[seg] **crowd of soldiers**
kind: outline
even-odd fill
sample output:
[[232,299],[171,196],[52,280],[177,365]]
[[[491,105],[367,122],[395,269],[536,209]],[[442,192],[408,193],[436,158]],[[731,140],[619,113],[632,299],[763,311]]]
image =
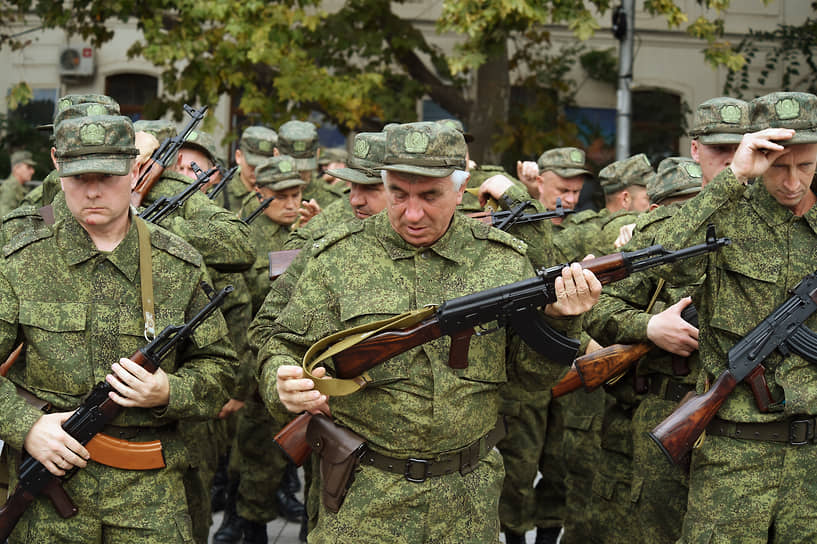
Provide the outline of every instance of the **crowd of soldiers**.
[[[320,149],[316,126],[302,120],[244,129],[234,156],[239,171],[222,185],[226,164],[211,135],[197,129],[188,134],[173,163],[143,195],[137,185],[162,141],[175,134],[175,126],[165,121],[130,121],[107,95],[69,95],[60,99],[53,125],[53,170],[40,186],[26,192],[35,165],[26,151],[12,154],[12,174],[0,187],[2,259],[0,263],[0,361],[22,344],[22,353],[0,369],[2,481],[13,493],[22,461],[30,456],[58,477],[78,509],[64,520],[44,495],[36,497],[19,520],[8,542],[208,542],[214,510],[225,510],[213,543],[266,543],[268,522],[280,516],[301,523],[301,541],[368,543],[521,543],[532,530],[537,543],[629,543],[816,542],[817,488],[810,479],[817,425],[817,362],[782,348],[763,361],[769,401],[763,409],[750,386],[740,383],[724,402],[684,466],[670,464],[649,433],[692,394],[706,392],[727,367],[728,350],[784,301],[817,262],[817,213],[812,185],[817,165],[817,95],[780,91],[746,102],[723,96],[699,104],[694,113],[689,157],[669,157],[654,167],[643,153],[609,164],[594,175],[581,148],[545,149],[537,162],[519,161],[515,177],[496,166],[474,164],[467,152],[472,137],[457,120],[386,125],[381,132],[357,133],[349,150]],[[407,331],[434,315],[446,301],[532,278],[540,269],[566,263],[554,283],[555,301],[539,309],[546,325],[578,341],[577,357],[617,344],[648,346],[632,367],[591,392],[550,393],[570,367],[556,355],[528,346],[505,318],[481,325],[460,361],[462,336],[438,334],[350,377],[340,370],[342,354],[380,331]],[[582,260],[659,244],[671,251],[704,242],[710,225],[730,246],[603,285]],[[110,399],[123,409],[103,431],[129,453],[125,461],[101,456],[96,444],[78,441],[61,427],[98,381],[111,385]],[[217,291],[232,285],[224,305],[150,373],[134,361],[136,352],[164,328],[190,320],[212,297],[204,282]],[[292,461],[272,438],[301,412],[311,413],[303,484]],[[157,221],[141,219],[145,208],[185,191],[205,171],[211,177],[172,214]],[[576,211],[581,191],[596,176],[605,196],[603,209]],[[562,211],[546,220],[490,223],[501,209],[513,216]],[[138,445],[160,442],[162,462],[152,465],[133,453]],[[275,259],[285,256],[287,266],[273,274]]]

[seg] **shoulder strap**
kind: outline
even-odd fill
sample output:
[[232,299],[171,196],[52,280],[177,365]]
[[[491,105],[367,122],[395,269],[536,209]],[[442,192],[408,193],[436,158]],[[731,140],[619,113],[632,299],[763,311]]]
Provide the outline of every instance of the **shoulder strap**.
[[145,320],[145,328],[144,333],[146,340],[151,341],[155,338],[155,322],[154,293],[152,279],[152,262],[150,238],[150,234],[145,221],[137,216],[134,216],[139,242],[139,249],[141,288],[142,303]]

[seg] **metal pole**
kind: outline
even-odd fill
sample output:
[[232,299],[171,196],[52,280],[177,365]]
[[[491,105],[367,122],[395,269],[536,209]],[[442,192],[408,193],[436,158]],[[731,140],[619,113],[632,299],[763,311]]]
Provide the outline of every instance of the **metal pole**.
[[635,0],[623,0],[622,5],[626,18],[626,34],[620,42],[620,51],[617,96],[616,131],[616,160],[624,160],[630,156],[630,139],[632,106],[631,87],[633,72],[634,33],[635,13]]

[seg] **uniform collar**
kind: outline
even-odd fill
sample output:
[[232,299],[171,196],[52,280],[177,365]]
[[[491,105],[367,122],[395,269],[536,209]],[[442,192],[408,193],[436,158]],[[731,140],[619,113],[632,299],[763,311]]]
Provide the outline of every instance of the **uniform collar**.
[[462,244],[466,238],[458,234],[469,228],[465,223],[466,219],[461,213],[455,212],[451,223],[445,234],[430,247],[416,247],[407,242],[391,227],[386,210],[385,210],[374,217],[376,235],[392,260],[404,259],[413,257],[417,254],[427,251],[431,251],[444,258],[459,264],[465,261],[465,249]]
[[[102,254],[96,247],[88,234],[71,214],[64,199],[64,195],[61,190],[55,197],[53,203],[56,225],[58,232],[58,243],[69,265],[73,266],[84,262]],[[138,270],[138,238],[132,215],[131,225],[125,237],[120,243],[106,258],[127,277],[129,281],[134,281]]]
[[[756,212],[770,227],[779,226],[798,218],[788,209],[777,202],[774,198],[767,190],[763,182],[762,178],[758,178],[747,190],[747,193],[750,197],[749,201]],[[815,224],[815,206],[803,216],[814,230]]]

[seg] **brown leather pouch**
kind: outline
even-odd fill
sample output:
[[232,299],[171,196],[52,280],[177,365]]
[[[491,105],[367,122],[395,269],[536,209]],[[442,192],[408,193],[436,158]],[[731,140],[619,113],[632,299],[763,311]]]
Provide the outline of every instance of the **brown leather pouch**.
[[332,420],[318,413],[312,417],[307,429],[307,438],[312,449],[320,455],[320,469],[323,505],[330,511],[337,514],[342,504],[349,488],[354,479],[354,473],[365,447],[365,442],[363,438],[347,429],[335,425]]

